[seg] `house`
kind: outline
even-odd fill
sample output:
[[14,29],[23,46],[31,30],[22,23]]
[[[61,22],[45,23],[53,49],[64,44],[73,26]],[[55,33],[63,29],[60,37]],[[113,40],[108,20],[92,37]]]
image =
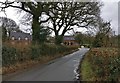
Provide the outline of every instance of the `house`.
[[75,40],[74,36],[64,36],[63,40],[63,44],[69,46],[75,46],[79,45]]
[[19,32],[11,31],[9,35],[9,38],[12,44],[15,44],[16,43],[28,45],[32,40],[32,35],[28,34],[30,33]]

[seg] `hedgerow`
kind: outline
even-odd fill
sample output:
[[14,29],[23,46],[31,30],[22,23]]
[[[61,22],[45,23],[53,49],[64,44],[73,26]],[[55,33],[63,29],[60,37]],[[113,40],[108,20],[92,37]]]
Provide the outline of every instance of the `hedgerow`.
[[32,45],[28,47],[24,48],[21,48],[21,49],[6,45],[3,45],[2,50],[2,62],[3,66],[8,66],[13,65],[18,62],[23,62],[29,60],[37,60],[41,58],[43,56],[49,56],[53,57],[58,55],[61,54],[61,55],[67,52],[69,52],[77,48],[78,47],[66,47],[62,46],[50,45],[44,44],[40,45],[36,44],[38,45]]
[[[93,73],[94,73],[93,76],[90,77],[90,79],[94,80],[92,81],[97,81],[95,80],[100,81],[120,81],[120,54],[118,54],[118,49],[116,48],[92,48],[87,54],[84,59],[82,63],[86,62],[87,61],[90,65],[90,67]],[[88,71],[89,73],[89,70],[85,70]],[[84,66],[83,64],[82,66]]]

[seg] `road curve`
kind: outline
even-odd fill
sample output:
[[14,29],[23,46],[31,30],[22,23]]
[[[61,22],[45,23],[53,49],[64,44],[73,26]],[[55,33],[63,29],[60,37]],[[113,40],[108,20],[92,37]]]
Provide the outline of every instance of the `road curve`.
[[42,66],[33,67],[35,68],[30,69],[18,74],[11,76],[7,77],[9,76],[3,76],[3,81],[74,81],[76,73],[76,71],[75,71],[78,66],[80,61],[85,53],[90,49],[87,48],[82,48],[77,51],[73,53],[60,58],[56,59],[41,67]]

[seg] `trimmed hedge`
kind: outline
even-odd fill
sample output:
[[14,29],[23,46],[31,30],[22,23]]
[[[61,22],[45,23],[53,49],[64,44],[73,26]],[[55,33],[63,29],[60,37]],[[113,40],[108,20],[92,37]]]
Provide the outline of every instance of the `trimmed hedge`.
[[28,59],[29,55],[29,51],[27,49],[21,50],[17,49],[13,47],[10,47],[6,45],[3,45],[2,48],[2,66],[8,66],[15,63],[19,61],[20,62]]
[[2,50],[2,65],[4,66],[12,64],[17,61],[15,59],[16,57],[16,49],[11,47],[8,47],[3,45]]
[[3,45],[2,50],[2,64],[3,66],[7,66],[15,64],[15,63],[24,61],[29,60],[36,60],[42,57],[43,56],[52,56],[50,57],[57,56],[59,54],[64,54],[62,53],[70,52],[70,51],[75,49],[78,47],[67,47],[61,46],[51,45],[43,44],[41,45],[31,45],[30,47],[26,48],[19,49],[14,47],[10,47],[6,45]]
[[42,44],[44,45],[37,45],[31,46],[31,52],[30,50],[31,54],[31,58],[33,59],[37,58],[41,56],[56,56],[57,54],[61,54],[65,52],[70,52],[70,51],[75,49],[78,47],[66,47],[62,46],[50,45]]

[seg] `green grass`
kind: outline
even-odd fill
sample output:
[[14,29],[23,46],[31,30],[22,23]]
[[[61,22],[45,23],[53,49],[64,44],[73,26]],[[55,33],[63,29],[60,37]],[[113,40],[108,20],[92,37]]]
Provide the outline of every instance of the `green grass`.
[[88,58],[84,59],[83,63],[82,61],[81,69],[82,71],[81,72],[82,80],[85,81],[89,81],[93,79],[93,74],[94,74],[91,68],[91,65],[87,59]]

